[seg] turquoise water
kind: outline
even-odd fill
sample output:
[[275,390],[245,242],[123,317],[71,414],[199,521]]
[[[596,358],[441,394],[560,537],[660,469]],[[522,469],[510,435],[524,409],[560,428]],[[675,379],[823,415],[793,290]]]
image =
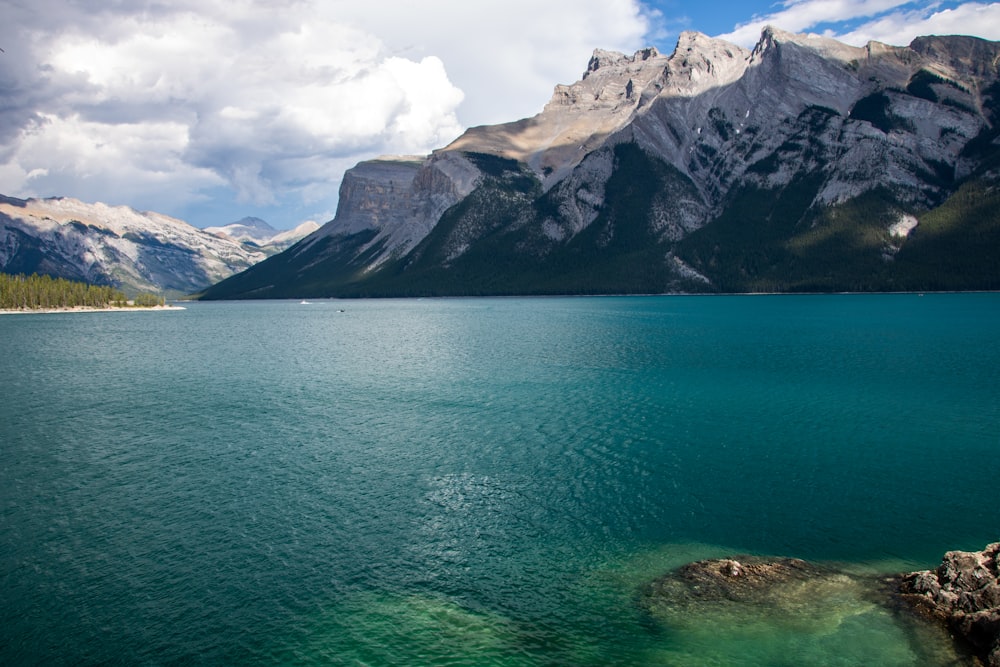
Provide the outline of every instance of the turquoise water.
[[795,556],[873,573],[932,567],[948,549],[977,549],[1000,538],[995,481],[1000,478],[1000,294],[492,299],[197,303],[177,312],[0,316],[0,578],[0,664],[255,663],[373,665],[945,665],[955,657],[939,635],[914,628],[846,585],[778,613],[721,606],[696,614],[646,609],[639,594],[645,583],[691,559],[742,553]]

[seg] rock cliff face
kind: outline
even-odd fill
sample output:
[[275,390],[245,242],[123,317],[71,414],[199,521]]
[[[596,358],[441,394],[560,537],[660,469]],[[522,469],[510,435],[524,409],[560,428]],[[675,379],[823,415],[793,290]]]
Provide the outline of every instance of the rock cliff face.
[[373,268],[390,258],[405,253],[426,236],[444,212],[472,191],[479,174],[471,163],[460,153],[450,153],[426,159],[415,157],[385,158],[363,162],[346,173],[341,185],[336,224],[327,225],[311,238],[298,252],[306,251],[318,241],[327,237],[374,232],[373,238],[361,247],[361,253],[376,247],[380,250],[368,268]]
[[632,55],[595,51],[580,82],[556,86],[552,99],[536,117],[505,124],[473,128],[429,157],[363,162],[345,176],[337,216],[311,238],[233,282],[208,291],[209,296],[307,296],[343,294],[429,294],[998,288],[1000,273],[989,255],[1000,249],[1000,194],[995,187],[1000,177],[1000,44],[969,37],[920,37],[906,48],[873,43],[861,48],[768,27],[752,52],[697,33],[684,33],[670,56],[648,48]]
[[111,284],[130,293],[145,292],[188,294],[243,270],[266,257],[262,251],[249,249],[237,241],[219,237],[172,218],[154,213],[142,213],[129,208],[86,203],[66,198],[20,200],[0,196],[0,270],[9,273],[41,273],[98,284]]

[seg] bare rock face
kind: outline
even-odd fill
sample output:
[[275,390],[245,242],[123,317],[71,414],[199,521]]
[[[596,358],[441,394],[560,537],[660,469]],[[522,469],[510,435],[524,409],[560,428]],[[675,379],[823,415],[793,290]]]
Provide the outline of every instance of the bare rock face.
[[941,564],[934,570],[915,572],[900,576],[898,580],[899,598],[921,614],[944,623],[951,631],[969,643],[989,667],[1000,667],[1000,542],[989,545],[981,552],[951,551],[946,553]]
[[469,151],[488,153],[522,162],[530,166],[548,188],[566,178],[589,153],[600,148],[610,136],[624,127],[633,119],[637,109],[655,99],[662,87],[662,79],[671,57],[660,54],[655,48],[646,48],[630,56],[599,49],[595,51],[581,80],[569,85],[556,85],[552,96],[542,112],[531,118],[498,125],[471,128],[445,148],[443,152]]
[[336,224],[323,227],[306,242],[299,252],[318,239],[331,235],[354,234],[365,231],[375,231],[375,236],[361,251],[377,245],[385,249],[368,268],[409,250],[431,230],[445,210],[470,193],[480,175],[477,169],[460,153],[447,153],[428,157],[389,156],[360,163],[346,173],[341,185]]

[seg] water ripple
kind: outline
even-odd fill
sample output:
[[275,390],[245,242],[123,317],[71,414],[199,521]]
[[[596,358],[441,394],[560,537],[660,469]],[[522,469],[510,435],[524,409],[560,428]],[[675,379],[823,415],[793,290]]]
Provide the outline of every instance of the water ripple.
[[798,664],[912,664],[912,646],[889,617],[845,614],[831,634],[784,636],[765,618],[754,637],[735,635],[720,644],[647,615],[635,604],[637,587],[688,559],[737,550],[837,561],[932,563],[947,548],[979,548],[1000,530],[989,502],[999,470],[996,456],[1000,314],[996,295],[854,297],[519,299],[317,302],[307,309],[290,302],[199,304],[154,318],[47,316],[0,319],[2,398],[0,405],[0,537],[3,541],[0,659],[4,664],[181,662],[483,665],[724,664],[743,646],[764,665],[784,651],[799,652]]

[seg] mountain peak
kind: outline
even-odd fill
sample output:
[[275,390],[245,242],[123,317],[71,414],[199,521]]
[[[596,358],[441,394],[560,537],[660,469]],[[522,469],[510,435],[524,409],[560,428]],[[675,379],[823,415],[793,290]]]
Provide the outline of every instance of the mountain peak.
[[595,49],[583,77],[585,79],[592,73],[604,68],[624,67],[637,62],[643,62],[661,55],[659,51],[654,47],[648,47],[635,52],[631,57],[620,52],[599,49]]
[[712,37],[697,31],[682,31],[678,38],[674,53],[675,55],[681,51],[689,52],[699,50],[706,50],[710,51],[720,47],[727,48],[725,47],[733,48],[735,45],[725,40]]
[[716,87],[730,83],[741,77],[746,69],[751,54],[746,49],[721,39],[713,38],[699,32],[687,31],[681,33],[673,54],[670,56],[668,78],[671,84],[670,89],[672,93],[685,96],[699,94],[708,88]]
[[256,217],[246,217],[238,221],[221,227],[208,227],[203,231],[241,243],[250,243],[259,247],[272,246],[283,248],[315,231],[318,227],[314,221],[304,223],[291,230],[280,231],[274,228],[268,222]]
[[771,25],[767,25],[762,30],[760,38],[752,53],[755,58],[770,50],[787,44],[805,48],[829,59],[847,62],[861,58],[868,54],[866,49],[849,45],[834,39],[811,33],[797,33],[786,31]]
[[227,227],[235,227],[237,226],[252,230],[273,234],[277,231],[267,222],[257,217],[248,216],[226,226]]
[[[336,217],[308,241],[210,292],[213,298],[353,294],[427,294],[699,291],[925,289],[926,285],[992,288],[998,283],[992,263],[1000,229],[993,176],[1000,159],[996,112],[1000,44],[965,38],[927,37],[906,48],[873,43],[859,48],[817,35],[798,34],[767,26],[753,51],[697,32],[683,32],[670,56],[646,48],[631,55],[595,49],[580,80],[556,87],[548,104],[535,116],[498,125],[474,127],[424,161],[368,161],[345,173]],[[961,217],[951,233],[952,251],[936,243],[935,223]],[[983,203],[974,217],[960,207],[969,191]],[[934,220],[935,208],[951,206]]]

